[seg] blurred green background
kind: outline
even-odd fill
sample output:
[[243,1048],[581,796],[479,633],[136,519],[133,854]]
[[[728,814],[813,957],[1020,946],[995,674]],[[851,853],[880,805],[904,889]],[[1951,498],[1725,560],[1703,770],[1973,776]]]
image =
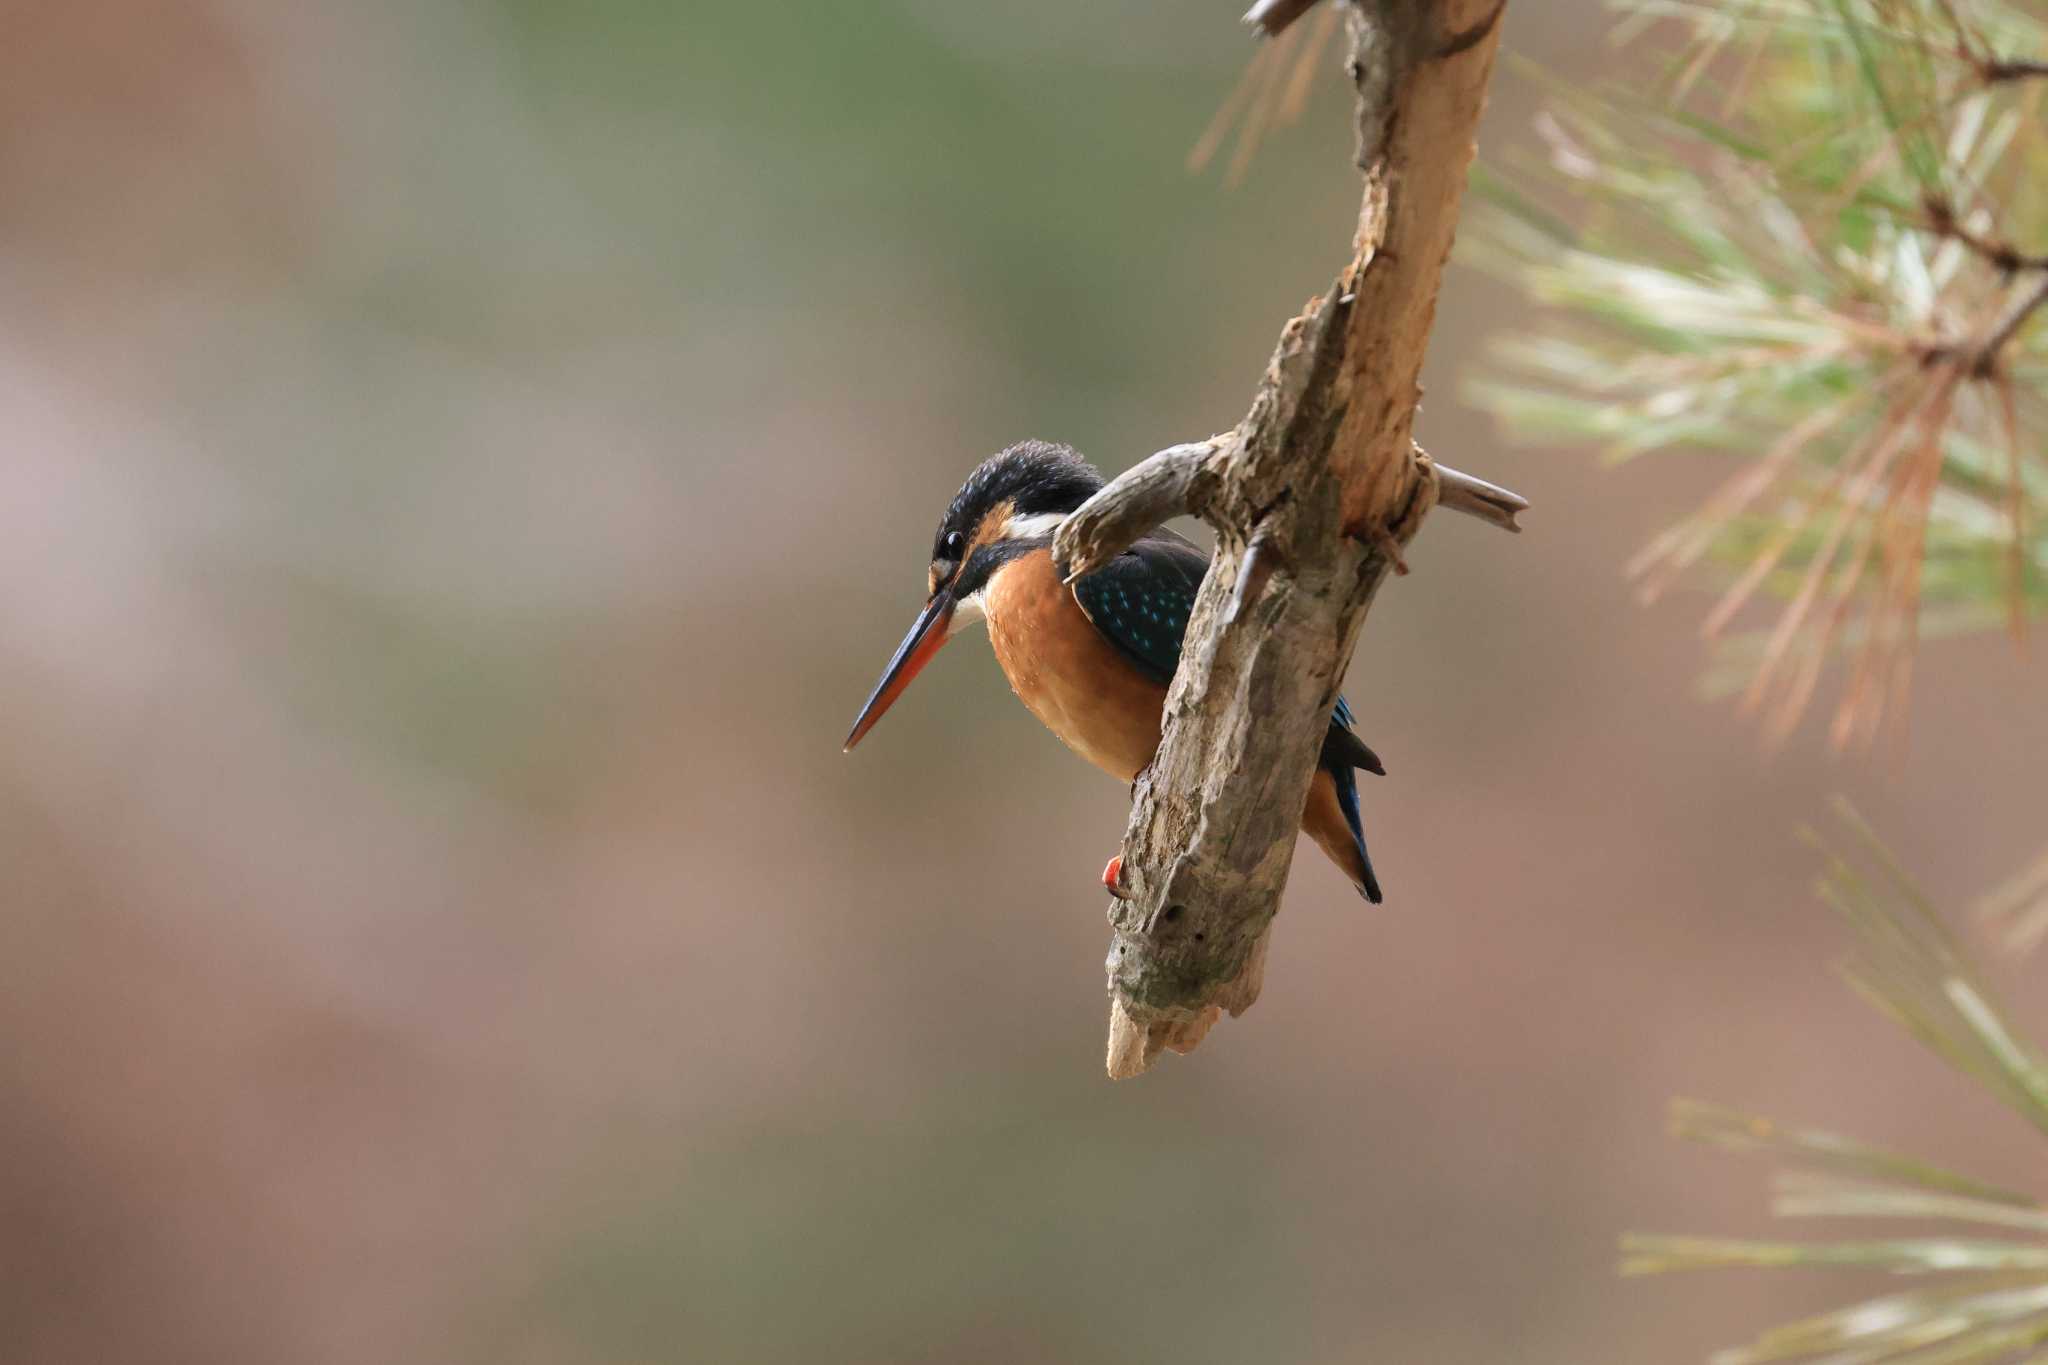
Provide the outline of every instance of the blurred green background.
[[[1237,421],[1281,323],[1342,263],[1357,206],[1339,82],[1264,148],[1240,188],[1186,173],[1183,157],[1250,53],[1232,6],[1183,0],[713,5],[0,1],[0,866],[0,1356],[12,1361],[995,1362],[1689,1359],[1823,1283],[1616,1283],[1617,1230],[1758,1231],[1755,1174],[1661,1137],[1664,1097],[1692,1092],[1930,1152],[1996,1179],[2026,1168],[2028,1134],[1926,1059],[1868,1055],[1791,829],[1842,784],[1952,904],[2035,843],[2046,714],[2014,715],[2023,666],[2001,639],[1937,646],[1922,661],[1908,756],[1843,765],[1810,735],[1770,762],[1731,710],[1694,699],[1696,613],[1634,607],[1617,565],[1715,474],[1706,461],[1602,473],[1584,452],[1510,450],[1454,396],[1469,356],[1522,305],[1473,273],[1448,276],[1419,433],[1443,458],[1531,497],[1525,536],[1437,521],[1373,612],[1348,689],[1391,774],[1364,794],[1388,906],[1370,911],[1314,856],[1295,875],[1258,1009],[1136,1083],[1103,1082],[1102,863],[1121,837],[1127,795],[1067,753],[1014,702],[978,636],[960,640],[852,759],[840,739],[920,596],[931,525],[972,463],[1025,435],[1070,440],[1109,469]],[[1581,79],[1615,62],[1595,0],[1511,5],[1506,48]],[[1534,91],[1504,72],[1482,145],[1525,137]]]

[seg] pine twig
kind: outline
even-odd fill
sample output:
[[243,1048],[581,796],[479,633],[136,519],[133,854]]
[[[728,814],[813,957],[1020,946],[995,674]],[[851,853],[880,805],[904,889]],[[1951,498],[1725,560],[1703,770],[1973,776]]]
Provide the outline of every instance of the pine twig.
[[2008,241],[1982,235],[1964,225],[1946,198],[1930,197],[1926,205],[1929,221],[1929,230],[1940,237],[1956,241],[2008,277],[2023,272],[2048,271],[2048,253],[2024,253]]
[[2005,346],[2048,299],[2048,277],[2044,277],[2015,298],[1989,329],[1973,351],[1971,376],[1978,378],[1989,378],[1996,372],[1999,356]]

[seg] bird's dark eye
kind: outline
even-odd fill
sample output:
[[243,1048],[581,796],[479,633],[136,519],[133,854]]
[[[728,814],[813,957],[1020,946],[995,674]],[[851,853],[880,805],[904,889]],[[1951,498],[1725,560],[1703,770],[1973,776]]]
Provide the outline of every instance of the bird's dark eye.
[[958,531],[953,531],[945,536],[942,542],[942,553],[943,557],[957,561],[964,544],[964,535]]

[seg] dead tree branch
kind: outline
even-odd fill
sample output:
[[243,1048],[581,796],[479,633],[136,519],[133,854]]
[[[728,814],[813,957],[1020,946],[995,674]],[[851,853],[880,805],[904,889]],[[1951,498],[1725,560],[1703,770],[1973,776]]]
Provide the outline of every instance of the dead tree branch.
[[[1180,667],[1167,697],[1160,750],[1138,781],[1123,853],[1123,893],[1111,906],[1109,1074],[1117,1078],[1141,1073],[1163,1049],[1190,1051],[1224,1010],[1239,1014],[1258,997],[1269,929],[1284,888],[1321,736],[1371,599],[1432,506],[1443,503],[1510,529],[1525,502],[1502,488],[1437,468],[1411,437],[1421,367],[1494,55],[1503,0],[1363,0],[1348,7],[1364,199],[1353,258],[1329,290],[1286,326],[1245,419],[1231,434],[1161,452],[1113,482],[1063,525],[1054,550],[1067,574],[1102,563],[1167,516],[1192,512],[1215,527],[1219,546],[1190,621]],[[1250,19],[1304,11],[1307,5],[1261,4]]]
[[[1103,567],[1154,527],[1179,516],[1211,517],[1213,492],[1237,454],[1240,438],[1235,430],[1203,441],[1169,447],[1154,454],[1117,478],[1064,523],[1058,537],[1058,551],[1063,574],[1069,583]],[[1518,514],[1528,508],[1527,501],[1510,490],[1437,463],[1438,506],[1472,516],[1507,531],[1519,533]],[[1429,458],[1418,444],[1413,451],[1418,460]]]

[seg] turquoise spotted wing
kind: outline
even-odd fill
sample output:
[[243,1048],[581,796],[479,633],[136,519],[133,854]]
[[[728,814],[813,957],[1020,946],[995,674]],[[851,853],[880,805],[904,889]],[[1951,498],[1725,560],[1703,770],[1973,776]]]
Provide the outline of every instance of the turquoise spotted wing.
[[1169,683],[1178,665],[1182,641],[1207,562],[1201,552],[1191,544],[1149,536],[1096,572],[1078,581],[1073,589],[1077,602],[1099,633],[1111,643],[1144,675],[1161,686]]

